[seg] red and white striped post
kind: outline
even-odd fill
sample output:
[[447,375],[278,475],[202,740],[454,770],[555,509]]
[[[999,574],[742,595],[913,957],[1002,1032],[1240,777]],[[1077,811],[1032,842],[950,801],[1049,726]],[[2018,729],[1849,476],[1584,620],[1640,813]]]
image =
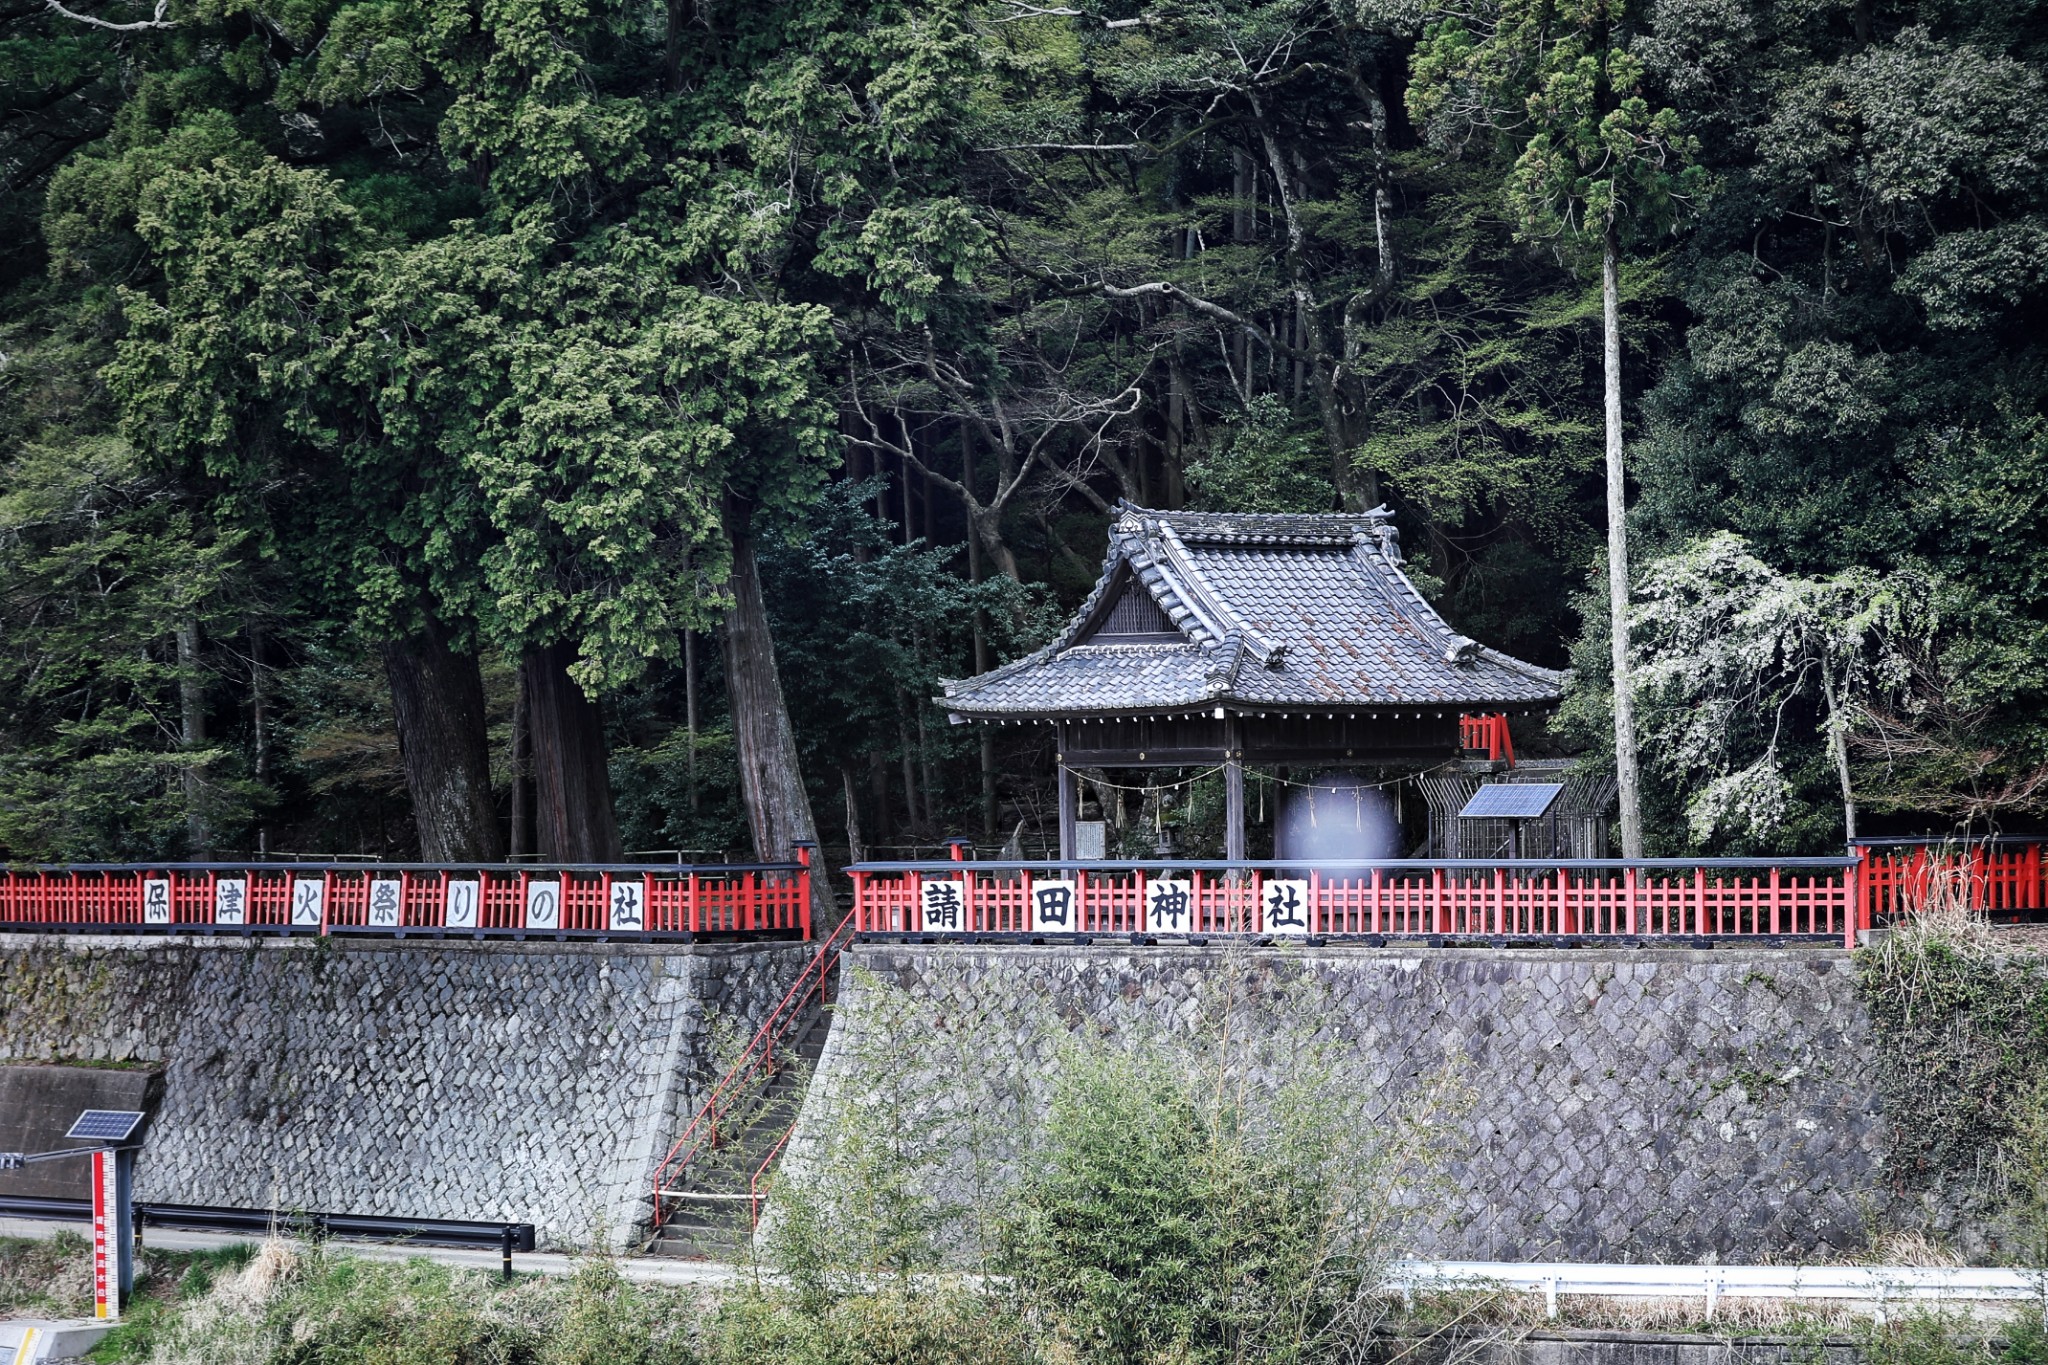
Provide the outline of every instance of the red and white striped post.
[[91,1151],[91,1201],[93,1225],[93,1276],[96,1319],[117,1319],[133,1285],[132,1152],[109,1148]]

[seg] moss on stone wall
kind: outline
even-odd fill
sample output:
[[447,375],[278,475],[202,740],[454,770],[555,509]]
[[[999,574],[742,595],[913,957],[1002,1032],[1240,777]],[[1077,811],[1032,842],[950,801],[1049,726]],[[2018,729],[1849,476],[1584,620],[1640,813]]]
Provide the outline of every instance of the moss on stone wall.
[[1934,924],[1905,930],[1857,954],[1858,982],[1875,1026],[1877,1082],[1890,1123],[1889,1165],[1895,1185],[1922,1191],[1960,1183],[1989,1198],[2002,1187],[2004,1161],[2027,1102],[2048,1079],[2048,960],[2034,953],[2008,951],[1989,933],[1955,925]]

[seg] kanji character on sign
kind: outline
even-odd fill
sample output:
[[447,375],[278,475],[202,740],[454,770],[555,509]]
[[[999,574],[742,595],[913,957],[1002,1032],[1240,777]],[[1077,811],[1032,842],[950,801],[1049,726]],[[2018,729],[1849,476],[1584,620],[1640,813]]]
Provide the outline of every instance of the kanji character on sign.
[[1267,932],[1276,934],[1305,935],[1311,930],[1312,908],[1309,882],[1299,880],[1275,880],[1264,884],[1261,898],[1264,911],[1264,926]]
[[962,932],[965,928],[965,908],[962,885],[957,880],[928,880],[921,886],[921,903],[925,929]]

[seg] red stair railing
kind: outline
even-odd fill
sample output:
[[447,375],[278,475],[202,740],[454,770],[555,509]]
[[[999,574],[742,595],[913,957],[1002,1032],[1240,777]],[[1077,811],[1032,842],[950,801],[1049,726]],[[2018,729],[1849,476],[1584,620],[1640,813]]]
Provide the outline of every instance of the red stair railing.
[[[658,1230],[667,1219],[669,1199],[676,1194],[697,1156],[720,1145],[722,1124],[746,1097],[755,1081],[765,1082],[779,1070],[778,1051],[795,1033],[800,1023],[808,1024],[811,1005],[826,1005],[831,976],[845,947],[853,941],[857,919],[849,913],[822,943],[785,995],[756,1032],[742,1056],[723,1075],[659,1165],[654,1180],[652,1225]],[[774,1146],[777,1153],[789,1136],[787,1132]]]

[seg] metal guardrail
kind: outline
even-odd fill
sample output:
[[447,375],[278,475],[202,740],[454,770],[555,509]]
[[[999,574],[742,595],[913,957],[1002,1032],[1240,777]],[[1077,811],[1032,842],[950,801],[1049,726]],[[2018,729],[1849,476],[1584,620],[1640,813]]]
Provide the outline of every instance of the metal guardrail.
[[[535,1226],[531,1223],[489,1220],[460,1220],[227,1208],[214,1206],[137,1202],[134,1225],[264,1235],[279,1229],[316,1239],[342,1237],[383,1242],[414,1242],[422,1245],[499,1248],[503,1274],[511,1276],[511,1254],[536,1250]],[[57,1221],[91,1222],[92,1201],[0,1195],[0,1216]]]
[[2030,1269],[1804,1265],[1766,1266],[1508,1262],[1457,1262],[1410,1260],[1396,1263],[1390,1273],[1388,1289],[1408,1293],[1450,1288],[1494,1288],[1544,1294],[1548,1315],[1556,1316],[1559,1295],[1617,1298],[1701,1299],[1711,1320],[1720,1299],[1834,1300],[1876,1304],[1963,1301],[2039,1301],[2048,1312],[2048,1271]]

